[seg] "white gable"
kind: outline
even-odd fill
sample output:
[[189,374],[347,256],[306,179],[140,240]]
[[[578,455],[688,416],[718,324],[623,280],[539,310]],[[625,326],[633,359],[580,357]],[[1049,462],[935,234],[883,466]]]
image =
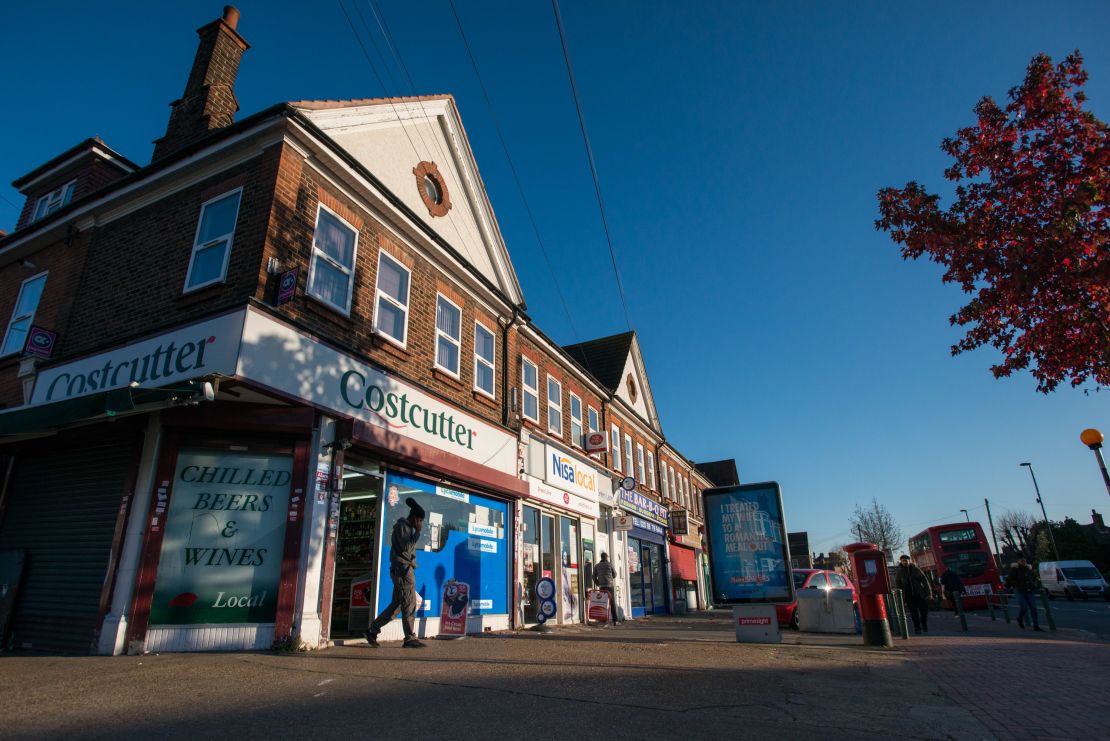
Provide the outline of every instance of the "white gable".
[[[637,338],[634,335],[615,395],[651,424],[656,431],[661,433],[661,424],[658,418]],[[629,385],[630,376],[635,388],[635,400]]]
[[[401,102],[374,100],[315,109],[310,102],[301,110],[310,120],[363,165],[391,192],[484,276],[517,303],[522,301],[521,290],[453,100],[443,97]],[[445,216],[432,216],[422,198],[414,170],[420,162],[434,162],[445,183],[451,207]]]

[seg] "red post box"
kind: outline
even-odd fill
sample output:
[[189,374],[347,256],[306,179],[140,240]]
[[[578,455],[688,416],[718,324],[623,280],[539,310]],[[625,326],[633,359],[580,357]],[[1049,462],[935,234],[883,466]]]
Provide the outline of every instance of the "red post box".
[[892,639],[883,597],[890,591],[887,567],[884,554],[874,545],[869,543],[855,543],[843,547],[850,557],[859,597],[859,604],[865,645],[892,646]]

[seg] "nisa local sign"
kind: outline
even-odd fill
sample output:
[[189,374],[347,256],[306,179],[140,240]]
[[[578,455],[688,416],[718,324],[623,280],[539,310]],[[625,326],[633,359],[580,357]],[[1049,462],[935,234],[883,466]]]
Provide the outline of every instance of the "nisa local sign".
[[668,509],[659,503],[635,491],[620,489],[619,496],[619,505],[623,508],[656,522],[665,527],[668,523]]
[[125,387],[135,383],[144,388],[155,388],[212,374],[233,375],[246,311],[238,311],[218,318],[183,327],[168,333],[69,363],[45,369],[37,377],[31,401],[31,405],[65,400]]
[[547,483],[562,489],[579,495],[594,502],[598,501],[598,483],[599,477],[596,469],[586,465],[575,458],[550,445],[545,444],[545,479]]
[[237,375],[344,415],[357,418],[384,431],[399,448],[404,448],[407,440],[421,443],[505,473],[517,474],[517,438],[397,378],[319,342],[260,312],[251,309],[247,315],[239,357]]

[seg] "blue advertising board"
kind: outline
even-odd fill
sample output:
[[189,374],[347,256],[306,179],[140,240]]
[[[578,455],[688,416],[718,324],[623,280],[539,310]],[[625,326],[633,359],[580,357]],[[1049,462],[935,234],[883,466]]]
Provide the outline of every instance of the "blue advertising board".
[[506,503],[473,493],[450,488],[422,479],[389,471],[386,480],[386,494],[382,509],[381,552],[379,563],[378,611],[384,609],[392,598],[392,585],[389,573],[389,556],[392,530],[397,520],[408,516],[409,509],[405,502],[408,497],[415,499],[426,511],[425,523],[416,547],[415,586],[421,600],[416,613],[418,617],[439,618],[444,584],[451,579],[469,584],[469,614],[504,614],[508,612],[509,555],[506,531],[508,511]]
[[776,482],[714,488],[703,491],[705,520],[707,529],[712,597],[714,604],[723,605],[759,602],[791,602],[795,598],[780,488]]

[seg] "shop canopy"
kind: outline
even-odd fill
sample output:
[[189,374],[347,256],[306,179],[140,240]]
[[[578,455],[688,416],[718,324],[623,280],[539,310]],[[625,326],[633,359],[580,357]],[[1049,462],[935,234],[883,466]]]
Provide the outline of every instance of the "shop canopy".
[[120,414],[131,412],[177,399],[186,399],[203,394],[203,383],[190,381],[190,388],[159,388],[151,389],[127,387],[70,399],[0,412],[0,437],[48,432],[56,428],[77,423],[99,421],[115,417]]

